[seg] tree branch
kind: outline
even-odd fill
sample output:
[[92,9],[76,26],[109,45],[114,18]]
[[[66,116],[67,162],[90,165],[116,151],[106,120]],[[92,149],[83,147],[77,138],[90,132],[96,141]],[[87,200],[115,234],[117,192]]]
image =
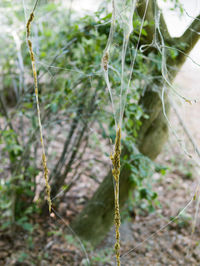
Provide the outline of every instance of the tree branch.
[[[157,9],[158,10],[159,8],[157,4],[157,1],[153,0],[149,0],[149,1],[145,18],[148,22],[148,24],[145,28],[147,35],[146,39],[148,43],[151,43],[153,40],[154,35],[155,31],[155,10]],[[168,31],[168,29],[166,23],[162,14],[162,12],[161,11],[160,18],[160,29],[162,34],[165,41],[169,43],[173,40],[170,35]],[[137,10],[140,17],[141,18],[145,17],[144,16],[146,4],[147,3],[146,0],[139,0]],[[154,23],[150,23],[153,22],[154,22]]]
[[[175,42],[179,45],[176,46],[184,53],[180,53],[176,60],[176,65],[180,66],[184,63],[186,59],[188,54],[189,54],[196,44],[200,37],[200,13],[193,21],[189,27],[186,30],[181,37],[177,38],[175,38]],[[185,44],[184,48],[183,45],[183,44]]]

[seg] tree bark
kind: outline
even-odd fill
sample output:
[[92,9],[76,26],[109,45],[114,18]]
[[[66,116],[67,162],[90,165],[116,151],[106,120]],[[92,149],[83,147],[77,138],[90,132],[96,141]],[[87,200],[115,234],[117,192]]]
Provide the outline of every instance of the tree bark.
[[[139,151],[146,156],[153,160],[159,155],[168,137],[168,125],[165,115],[164,117],[163,106],[162,101],[159,92],[151,91],[147,91],[144,96],[140,101],[142,105],[145,112],[150,118],[142,120],[142,125],[139,132],[137,142]],[[169,116],[170,106],[168,97],[166,97],[164,102],[166,115]]]
[[[114,211],[114,189],[112,172],[110,170],[108,174],[84,209],[75,219],[72,224],[72,229],[77,233],[79,237],[92,243],[92,245],[96,245],[104,238],[106,234],[110,229],[113,223]],[[128,195],[128,191],[129,191],[131,187],[131,183],[129,178],[130,176],[130,169],[123,167],[121,171],[119,198],[119,202],[120,206],[123,206],[126,200]]]
[[[114,189],[112,173],[110,170],[108,174],[86,206],[80,214],[75,219],[72,224],[72,228],[81,238],[90,242],[94,245],[97,245],[105,236],[109,231],[113,223],[114,211]],[[143,121],[143,125],[140,131],[139,148],[142,153],[152,159],[155,159],[157,155],[161,152],[162,147],[168,136],[168,130],[167,123],[162,111],[162,102],[157,92],[147,92],[143,98],[143,106],[147,113],[149,112],[150,118]],[[120,207],[121,209],[128,198],[129,192],[133,189],[130,178],[131,170],[124,166],[121,171],[120,178],[120,186],[119,199]],[[124,147],[123,154],[130,156],[130,153],[126,147]],[[169,104],[167,99],[166,102],[166,112],[169,113]]]

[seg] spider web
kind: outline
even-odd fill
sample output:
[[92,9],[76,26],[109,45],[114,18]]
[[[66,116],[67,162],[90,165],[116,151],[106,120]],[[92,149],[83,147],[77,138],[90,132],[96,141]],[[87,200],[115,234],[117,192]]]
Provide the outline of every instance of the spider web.
[[[136,3],[136,1],[125,1],[113,0],[113,8],[111,24],[111,28],[104,54],[109,53],[108,69],[107,70],[102,67],[102,69],[110,96],[115,124],[116,128],[123,123],[123,117],[126,104],[127,94],[130,87],[132,74],[133,74],[134,64],[137,54],[138,46],[144,22],[144,16],[141,25],[139,38],[137,46],[135,48],[135,53],[131,60],[131,70],[126,70],[125,63],[129,42],[130,35],[134,32],[132,21]],[[164,40],[161,33],[159,24],[160,14],[159,10],[156,10],[155,15],[155,35],[152,44],[146,45],[140,48],[140,51],[143,52],[150,47],[155,46],[162,56],[162,75],[165,82],[161,96],[163,107],[163,111],[170,128],[172,131],[185,154],[191,156],[184,146],[170,122],[166,114],[165,107],[165,93],[168,88],[176,95],[185,101],[194,102],[197,100],[188,99],[180,94],[174,86],[169,80],[168,76],[168,72],[166,64],[166,49],[173,49],[170,47],[165,45]],[[136,247],[121,255],[122,259],[130,253],[142,245],[143,243],[152,238],[159,232],[163,230],[176,219],[190,206],[194,199],[198,195],[199,187],[199,183],[190,201],[186,204],[175,218],[167,223],[157,231],[149,236],[142,242],[136,245]],[[112,62],[116,55],[116,50],[119,56],[119,49],[115,40],[114,34],[116,29],[116,24],[123,32],[123,41],[120,58],[121,62],[121,69],[116,69]],[[71,71],[81,75],[85,73],[78,69],[65,69],[54,66],[42,61],[36,60],[37,64],[43,65],[49,72],[49,69],[62,69],[69,73]],[[120,82],[119,88],[112,88],[109,76],[114,75],[119,76]],[[197,221],[199,206],[199,197],[198,199],[193,227],[193,233]],[[81,241],[78,238],[78,240],[89,264],[89,258]],[[64,188],[51,200],[53,201],[64,193]],[[25,17],[27,18],[27,11],[23,0]],[[54,210],[55,214],[64,222],[63,218]],[[190,59],[197,65],[200,65],[189,56],[186,56]],[[101,76],[101,69],[95,73]],[[88,128],[93,132],[96,130],[93,128]],[[148,0],[146,4],[146,10],[148,5]],[[157,35],[159,35],[159,39],[158,41]],[[198,161],[195,162],[199,165]],[[178,49],[172,48],[177,50],[180,52]]]

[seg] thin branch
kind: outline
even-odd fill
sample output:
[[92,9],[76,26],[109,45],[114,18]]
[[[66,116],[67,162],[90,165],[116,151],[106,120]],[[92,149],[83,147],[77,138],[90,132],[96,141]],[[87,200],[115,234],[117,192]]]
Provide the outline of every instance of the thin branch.
[[35,10],[37,6],[38,2],[38,0],[36,0],[32,13],[34,13]]
[[38,0],[36,0],[35,6],[34,7],[32,13],[31,13],[26,25],[26,37],[30,55],[30,57],[32,64],[32,69],[34,80],[35,96],[36,100],[37,112],[38,120],[40,135],[40,139],[42,150],[42,160],[44,172],[44,176],[46,188],[47,198],[48,203],[49,207],[49,214],[51,211],[51,203],[50,192],[50,188],[48,180],[49,179],[48,176],[47,159],[46,158],[45,149],[43,137],[43,130],[41,122],[40,108],[39,103],[38,88],[38,84],[37,73],[35,63],[35,57],[33,52],[32,43],[30,39],[31,24],[34,18],[34,12],[38,2]]
[[[145,20],[149,21],[147,22],[151,22],[155,20],[155,6],[157,10],[159,8],[156,1],[154,0],[149,0],[149,2],[147,10],[145,17]],[[164,18],[161,11],[160,18],[160,29],[165,41],[169,43],[171,43],[173,39],[170,35]],[[153,40],[155,31],[155,27],[154,24],[151,24],[149,23],[145,28],[147,35],[145,39],[149,45]],[[146,0],[139,0],[137,9],[138,13],[141,18],[143,17],[145,12]]]

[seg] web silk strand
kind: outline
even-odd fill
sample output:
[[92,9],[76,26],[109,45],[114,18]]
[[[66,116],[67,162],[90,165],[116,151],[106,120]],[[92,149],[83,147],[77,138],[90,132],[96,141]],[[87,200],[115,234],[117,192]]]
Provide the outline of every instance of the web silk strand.
[[28,20],[26,26],[26,34],[27,42],[29,50],[31,60],[32,64],[32,69],[34,80],[35,94],[37,109],[38,121],[40,133],[40,139],[42,150],[42,159],[44,174],[46,190],[47,195],[47,199],[49,207],[49,212],[51,212],[51,204],[52,206],[50,195],[50,186],[48,180],[48,174],[47,161],[45,151],[43,136],[43,131],[41,121],[40,108],[39,104],[38,89],[38,84],[36,68],[35,63],[35,59],[32,46],[32,43],[30,39],[31,24],[34,18],[34,12],[38,2],[37,0],[36,2]]

